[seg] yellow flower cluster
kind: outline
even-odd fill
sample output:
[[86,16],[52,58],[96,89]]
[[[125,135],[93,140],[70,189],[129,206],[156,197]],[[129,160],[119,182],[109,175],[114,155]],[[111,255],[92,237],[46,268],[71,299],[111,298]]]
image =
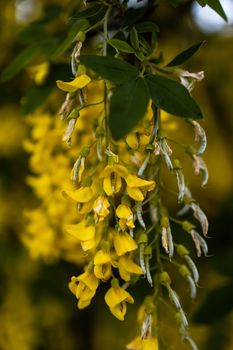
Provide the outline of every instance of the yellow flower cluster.
[[33,258],[41,257],[48,261],[59,258],[63,258],[69,261],[80,262],[82,257],[78,247],[62,229],[61,221],[70,222],[76,215],[75,208],[63,199],[60,188],[63,186],[69,186],[69,170],[72,154],[69,159],[66,155],[66,147],[61,145],[61,138],[64,131],[64,126],[59,119],[47,114],[39,113],[28,117],[26,121],[31,127],[31,139],[24,140],[24,148],[31,154],[29,162],[30,167],[34,174],[27,177],[27,182],[33,189],[40,201],[38,206],[25,211],[25,215],[27,222],[25,230],[22,234],[22,239]]
[[[151,126],[149,114],[145,119],[146,126],[140,126],[140,132],[136,130],[128,137],[128,141],[122,141],[110,145],[104,132],[104,105],[100,103],[102,109],[92,122],[94,125],[93,130],[87,131],[89,137],[84,147],[78,155],[71,174],[74,184],[74,189],[63,189],[63,195],[76,205],[77,211],[76,223],[66,225],[66,231],[81,247],[88,257],[89,263],[85,268],[85,272],[79,276],[73,277],[70,283],[70,289],[76,296],[78,300],[78,307],[83,308],[89,305],[101,281],[105,282],[111,279],[112,286],[105,295],[105,300],[111,311],[119,320],[123,320],[126,313],[126,302],[133,303],[133,297],[120,285],[116,276],[120,277],[123,281],[128,282],[135,276],[139,276],[144,273],[138,263],[138,244],[134,234],[135,222],[135,210],[137,203],[141,203],[146,198],[147,194],[155,188],[155,182],[137,176],[137,172],[144,158],[145,146],[148,142]],[[84,73],[70,82],[57,81],[58,88],[71,94],[85,88],[86,98],[90,107],[81,110],[76,123],[77,131],[79,122],[83,120],[83,114],[88,112],[95,101],[91,100],[91,89],[96,83],[90,83],[90,78]],[[136,137],[138,141],[137,146],[134,141]],[[99,85],[104,83],[99,81]],[[133,143],[133,148],[129,145]]]
[[[74,97],[82,91],[85,102],[85,108],[79,108],[78,118],[68,117],[69,122],[68,129],[64,132],[65,123],[46,114],[39,114],[28,117],[27,122],[32,128],[31,140],[26,140],[24,145],[27,151],[31,153],[30,162],[31,169],[36,174],[28,177],[27,181],[42,202],[41,206],[25,212],[28,221],[27,230],[23,235],[23,240],[34,257],[41,256],[48,260],[60,257],[76,262],[86,263],[83,274],[72,277],[69,287],[78,300],[78,308],[88,307],[100,283],[110,280],[112,285],[105,296],[105,300],[111,311],[118,319],[123,320],[126,313],[126,302],[133,303],[133,297],[119,283],[119,279],[129,282],[144,273],[139,263],[136,208],[155,187],[155,181],[139,177],[137,173],[146,155],[146,145],[148,144],[152,126],[152,114],[150,110],[139,127],[127,136],[126,140],[110,144],[105,133],[104,122],[105,124],[104,104],[101,100],[104,86],[104,81],[91,81],[87,75],[82,74],[70,82],[57,81],[58,88],[68,93],[65,104],[62,109],[64,113]],[[68,177],[71,167],[72,163],[71,182]],[[67,142],[61,145],[62,135],[67,135],[62,139]],[[68,147],[72,141],[72,148]]]

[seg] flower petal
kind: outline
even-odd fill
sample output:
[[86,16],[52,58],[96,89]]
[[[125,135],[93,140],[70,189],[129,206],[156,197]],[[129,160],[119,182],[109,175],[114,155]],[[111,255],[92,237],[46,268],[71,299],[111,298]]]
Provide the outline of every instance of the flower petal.
[[62,191],[63,195],[75,201],[80,203],[84,203],[88,202],[92,199],[93,195],[93,191],[91,187],[80,187],[79,189],[75,190],[64,190]]
[[84,74],[77,76],[73,81],[67,82],[66,82],[59,80],[56,81],[58,88],[66,92],[74,92],[78,90],[78,89],[82,89],[84,87],[91,81],[90,77]]
[[114,247],[118,256],[124,255],[126,253],[134,250],[137,249],[137,244],[129,234],[125,232],[121,233],[118,233],[115,235],[113,243],[114,243]]
[[91,249],[95,247],[96,241],[93,239],[87,241],[83,241],[81,242],[81,246],[84,252],[85,251],[86,251]]
[[96,265],[101,264],[105,264],[111,262],[111,257],[110,253],[102,251],[103,250],[99,250],[95,255],[94,260],[94,264]]
[[131,295],[125,290],[121,287],[117,286],[119,287],[111,287],[107,292],[105,295],[105,300],[107,304],[110,308],[113,308],[124,301],[126,301],[130,303],[134,303],[134,301]]
[[155,182],[152,180],[148,181],[140,178],[135,175],[129,174],[126,180],[128,186],[131,187],[143,187],[147,189],[149,191],[153,190],[155,186]]
[[91,299],[87,300],[84,300],[86,301],[80,300],[79,299],[77,306],[79,309],[83,309],[89,306],[91,302]]
[[122,303],[113,308],[110,308],[110,310],[115,317],[121,321],[123,321],[127,310],[127,307],[125,302]]
[[78,281],[81,282],[86,285],[89,289],[94,290],[96,290],[99,284],[99,282],[98,280],[93,273],[87,271],[82,274],[78,276]]
[[128,171],[124,166],[117,164],[113,164],[115,165],[107,165],[104,169],[102,173],[100,175],[101,178],[103,178],[110,175],[110,174],[114,172],[118,174],[120,176],[124,178],[126,178],[128,175]]
[[86,241],[93,240],[95,236],[95,227],[93,226],[85,226],[85,222],[81,221],[80,223],[71,225],[66,225],[65,230],[66,228],[66,232],[70,234],[76,238],[81,241]]
[[140,202],[144,200],[144,197],[142,192],[139,188],[135,188],[127,186],[127,189],[128,195],[136,201],[140,201]]
[[130,273],[139,274],[143,274],[141,267],[135,263],[129,258],[131,257],[122,256],[119,260],[119,265],[123,266],[121,267],[123,268]]
[[94,273],[97,278],[105,281],[109,279],[111,276],[112,271],[111,270],[111,263],[106,263],[108,264],[96,265],[94,268]]

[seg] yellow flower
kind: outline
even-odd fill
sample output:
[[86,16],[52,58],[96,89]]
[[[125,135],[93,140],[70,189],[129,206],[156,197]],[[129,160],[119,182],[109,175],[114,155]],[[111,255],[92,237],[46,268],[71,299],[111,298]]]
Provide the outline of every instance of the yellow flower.
[[110,196],[120,191],[122,183],[121,178],[126,178],[128,174],[128,170],[123,166],[118,164],[113,164],[115,165],[107,165],[100,176],[102,178],[104,178],[103,184],[104,190],[108,196]]
[[100,279],[105,281],[109,279],[111,276],[111,256],[109,251],[107,251],[99,250],[96,254],[94,258],[94,273],[96,277]]
[[159,350],[158,340],[156,337],[152,337],[148,339],[141,339],[141,337],[139,336],[135,338],[125,347],[129,350]]
[[124,204],[120,204],[117,208],[116,211],[116,215],[120,218],[119,223],[119,225],[122,231],[123,231],[127,228],[126,227],[130,228],[134,228],[135,226],[133,220],[133,214],[129,206]]
[[126,138],[126,142],[130,148],[134,149],[134,150],[138,149],[139,145],[139,141],[136,133],[131,133],[129,134],[128,134]]
[[92,188],[88,186],[86,187],[80,187],[79,189],[75,190],[63,190],[62,193],[64,196],[74,201],[78,202],[78,209],[80,214],[85,214],[91,211],[93,206],[93,198],[94,194]]
[[133,238],[127,233],[125,232],[121,232],[123,233],[117,233],[115,236],[113,241],[114,247],[118,256],[121,256],[127,253],[136,249],[137,249],[137,245]]
[[142,201],[144,200],[144,196],[142,191],[147,190],[147,191],[151,191],[153,190],[155,186],[155,182],[152,180],[148,181],[140,178],[135,175],[129,174],[127,178],[126,179],[127,185],[127,189],[128,195],[136,201]]
[[93,209],[95,213],[95,220],[96,222],[100,222],[104,220],[107,215],[109,214],[109,210],[108,209],[110,206],[110,204],[107,199],[103,196],[99,196],[95,201],[93,205]]
[[93,197],[93,191],[91,187],[80,187],[79,189],[75,190],[63,190],[63,192],[62,193],[69,198],[79,203],[85,203],[90,201]]
[[29,73],[32,77],[34,80],[36,84],[40,85],[44,82],[47,75],[48,75],[49,67],[49,63],[47,62],[43,62],[43,63],[33,66],[29,67],[28,69]]
[[132,261],[130,257],[125,256],[121,256],[123,257],[120,257],[118,264],[119,273],[122,279],[126,281],[129,281],[131,277],[131,274],[136,274],[140,275],[143,274],[141,267],[136,264]]
[[94,296],[98,287],[99,283],[99,281],[92,272],[87,271],[77,277],[73,276],[70,283],[69,284],[69,288],[71,291],[79,300],[77,305],[79,309],[82,309],[86,307],[90,304],[91,300]]
[[84,220],[76,224],[67,225],[65,226],[66,232],[73,236],[73,237],[79,241],[81,245],[83,250],[85,251],[93,248],[95,244],[95,227],[91,225],[87,226],[85,221]]
[[74,92],[84,87],[91,81],[90,77],[84,74],[77,76],[74,80],[70,82],[66,82],[59,80],[56,81],[58,88],[66,92]]
[[115,317],[122,321],[123,321],[127,310],[126,302],[133,304],[134,300],[130,294],[125,290],[118,285],[119,286],[112,287],[109,289],[105,295],[105,300],[110,309],[110,310]]

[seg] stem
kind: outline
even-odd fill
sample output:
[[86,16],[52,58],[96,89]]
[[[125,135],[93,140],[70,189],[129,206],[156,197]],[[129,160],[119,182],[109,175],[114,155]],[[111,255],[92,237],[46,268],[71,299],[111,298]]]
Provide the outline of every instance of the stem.
[[108,33],[108,21],[110,13],[112,9],[113,8],[109,7],[104,17],[103,24],[103,32],[104,36],[103,49],[103,56],[107,56],[107,49]]
[[[105,81],[104,83],[104,111],[105,127],[106,143],[106,147],[109,147],[109,127],[108,129],[109,124],[107,108],[107,85]],[[108,31],[108,21],[110,13],[112,8],[110,6],[106,12],[103,23],[103,32],[104,36],[103,49],[103,56],[107,56],[107,49]]]
[[182,225],[183,223],[183,221],[179,220],[169,216],[169,220],[177,224]]
[[160,258],[167,261],[172,264],[178,267],[179,267],[181,266],[182,265],[177,262],[168,258],[168,257],[161,254],[160,253]]

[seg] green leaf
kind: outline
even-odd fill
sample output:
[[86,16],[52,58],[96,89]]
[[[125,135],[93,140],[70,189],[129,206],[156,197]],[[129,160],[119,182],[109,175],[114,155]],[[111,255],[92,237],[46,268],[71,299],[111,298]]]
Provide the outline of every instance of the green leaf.
[[135,23],[144,15],[147,10],[147,6],[135,9],[129,9],[126,13],[124,17],[124,22],[122,27],[125,28],[130,27]]
[[134,49],[126,42],[125,41],[113,38],[109,40],[108,39],[108,44],[115,48],[117,51],[121,51],[127,53],[134,53]]
[[53,4],[49,4],[51,5],[46,5],[44,9],[42,17],[39,19],[33,22],[32,25],[43,25],[57,18],[63,10],[63,7],[59,5]]
[[24,43],[28,45],[31,44],[33,45],[36,42],[34,41],[38,42],[42,41],[47,35],[48,37],[48,35],[41,26],[38,26],[30,25],[25,28],[19,33],[19,40]]
[[25,67],[33,60],[40,50],[40,46],[30,46],[19,53],[16,57],[3,71],[1,75],[1,81],[4,82],[12,78],[18,73]]
[[154,37],[153,43],[149,44],[144,38],[141,34],[139,37],[139,41],[141,46],[144,50],[144,52],[147,56],[151,54],[152,53],[155,46],[156,46],[156,42]]
[[103,4],[95,4],[83,10],[78,12],[74,17],[76,19],[90,19],[91,22],[94,17],[99,17],[100,14],[103,15],[103,10],[106,11],[107,7],[102,5]]
[[159,75],[146,75],[145,79],[149,87],[151,97],[155,105],[160,108],[174,115],[185,118],[195,119],[199,119],[203,118],[201,110],[197,104],[191,96],[188,91],[184,86],[177,82]]
[[180,5],[186,1],[184,0],[169,0],[170,3],[175,7],[179,6]]
[[22,105],[21,109],[23,114],[33,113],[35,110],[45,102],[53,90],[56,86],[55,81],[59,79],[66,81],[70,78],[69,67],[67,64],[58,64],[60,65],[53,64],[47,77],[45,82],[41,85],[32,84],[32,86],[28,88],[26,94],[22,100]]
[[206,41],[201,41],[203,42],[198,43],[187,49],[178,54],[175,58],[166,65],[166,67],[172,67],[183,64],[185,62],[195,54],[203,44]]
[[208,0],[208,6],[210,7],[217,13],[226,21],[228,20],[224,10],[219,0]]
[[54,53],[52,57],[52,59],[56,59],[61,55],[70,47],[80,31],[84,31],[88,28],[89,24],[89,22],[85,19],[80,19],[76,21],[71,28],[65,40],[61,42],[57,49]]
[[198,3],[203,7],[207,5],[208,1],[209,0],[197,0]]
[[219,0],[197,0],[200,6],[205,7],[207,4],[210,7],[217,13],[226,21],[228,20],[225,12]]
[[139,23],[134,26],[138,33],[154,32],[158,32],[160,31],[158,26],[154,22],[148,21],[144,21]]
[[82,55],[80,58],[80,63],[87,67],[91,69],[103,78],[117,84],[122,84],[129,81],[129,80],[136,79],[140,72],[133,66],[126,62],[119,59],[107,56],[86,55]]
[[33,112],[40,106],[44,103],[52,91],[54,86],[52,85],[54,84],[49,84],[51,85],[43,86],[34,85],[28,90],[27,95],[23,97],[22,102],[22,113],[25,114],[31,113]]
[[134,26],[130,31],[130,41],[134,49],[138,51],[140,50],[140,47],[138,35],[136,30]]
[[148,104],[149,100],[149,93],[147,85],[145,83],[144,79],[139,77],[135,80],[130,81],[119,88],[115,92],[110,100],[109,121],[109,126],[113,137],[117,140],[121,138],[133,129],[133,128],[144,115],[147,109]]

